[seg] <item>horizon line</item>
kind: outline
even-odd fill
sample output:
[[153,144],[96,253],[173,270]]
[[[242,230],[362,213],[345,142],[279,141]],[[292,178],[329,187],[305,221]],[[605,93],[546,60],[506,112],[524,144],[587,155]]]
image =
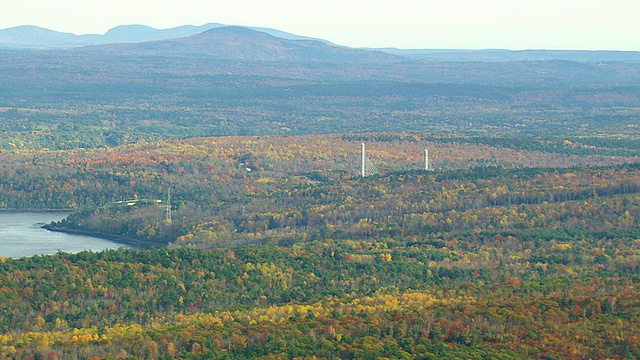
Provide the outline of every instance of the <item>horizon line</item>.
[[534,51],[599,52],[625,52],[629,53],[640,52],[640,48],[636,49],[589,48],[549,47],[526,47],[520,48],[498,47],[479,47],[475,48],[453,47],[409,47],[387,46],[357,46],[343,45],[327,39],[308,35],[303,35],[269,27],[233,24],[234,25],[214,22],[208,22],[200,25],[186,24],[177,26],[162,28],[139,23],[122,24],[111,27],[103,33],[91,32],[85,33],[81,33],[62,31],[38,25],[28,24],[18,25],[0,29],[0,32],[19,28],[30,27],[78,37],[89,36],[104,36],[111,31],[117,28],[124,27],[143,27],[158,31],[163,31],[172,30],[185,27],[202,27],[208,25],[219,25],[219,27],[239,27],[243,28],[271,30],[280,32],[300,37],[320,40],[332,43],[339,46],[343,46],[358,49],[383,50],[416,51],[510,51],[515,52]]

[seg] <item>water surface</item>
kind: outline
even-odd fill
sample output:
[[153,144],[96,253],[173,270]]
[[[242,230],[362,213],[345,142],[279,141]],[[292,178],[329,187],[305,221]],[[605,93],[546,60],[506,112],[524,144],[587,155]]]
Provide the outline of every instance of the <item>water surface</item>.
[[89,236],[68,234],[43,230],[42,225],[61,220],[67,216],[69,212],[56,212],[0,212],[0,256],[7,258],[17,258],[38,255],[54,254],[60,252],[76,253],[84,250],[99,251],[107,249],[128,248],[127,246],[107,240]]

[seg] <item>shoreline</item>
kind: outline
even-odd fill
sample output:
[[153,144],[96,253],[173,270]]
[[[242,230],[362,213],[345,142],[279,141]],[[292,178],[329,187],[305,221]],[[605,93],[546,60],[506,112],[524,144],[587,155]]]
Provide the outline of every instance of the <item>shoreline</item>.
[[58,226],[54,226],[51,224],[46,224],[41,227],[50,231],[70,234],[90,236],[107,240],[120,244],[129,246],[136,250],[144,250],[152,248],[165,248],[167,244],[159,246],[159,244],[143,240],[129,238],[117,235],[90,231],[80,229],[76,229]]

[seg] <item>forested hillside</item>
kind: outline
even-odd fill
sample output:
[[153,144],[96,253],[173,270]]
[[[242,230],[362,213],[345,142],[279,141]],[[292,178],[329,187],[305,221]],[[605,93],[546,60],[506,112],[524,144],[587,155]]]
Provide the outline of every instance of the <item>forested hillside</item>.
[[523,238],[496,237],[479,242],[468,238],[440,245],[420,241],[406,246],[384,241],[367,242],[319,241],[286,247],[256,246],[209,251],[189,250],[108,251],[2,261],[0,267],[3,282],[0,350],[4,357],[97,358],[254,358],[274,359],[319,357],[351,359],[398,358],[523,358],[638,358],[638,280],[637,241],[625,237],[573,240],[542,239],[540,247],[523,249]]

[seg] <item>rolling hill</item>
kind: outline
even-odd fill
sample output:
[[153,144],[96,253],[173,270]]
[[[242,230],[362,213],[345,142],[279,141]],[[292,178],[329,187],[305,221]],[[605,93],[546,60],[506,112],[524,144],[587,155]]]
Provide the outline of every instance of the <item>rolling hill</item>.
[[166,56],[205,57],[213,59],[264,61],[325,62],[392,62],[402,60],[397,56],[377,51],[356,49],[328,44],[317,40],[294,40],[281,38],[259,31],[242,27],[218,27],[189,37],[176,39],[128,44],[115,44],[86,47],[74,50],[81,53],[112,53],[148,56]]
[[0,48],[50,48],[62,46],[80,46],[86,44],[81,38],[73,34],[60,32],[55,31],[35,26],[27,25],[0,30]]

